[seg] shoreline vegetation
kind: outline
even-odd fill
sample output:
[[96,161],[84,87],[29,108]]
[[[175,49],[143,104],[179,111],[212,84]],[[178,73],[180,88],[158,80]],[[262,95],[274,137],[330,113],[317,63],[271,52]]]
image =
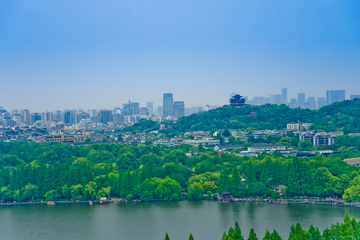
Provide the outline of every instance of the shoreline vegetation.
[[[264,153],[257,157],[239,156],[234,153],[223,153],[220,157],[214,149],[206,149],[201,146],[195,147],[184,145],[174,148],[142,144],[138,146],[129,146],[122,144],[112,144],[106,145],[96,144],[88,146],[71,146],[59,143],[0,142],[0,202],[27,202],[39,200],[44,202],[62,199],[71,199],[75,201],[94,201],[103,197],[131,200],[151,201],[156,198],[166,201],[213,199],[223,199],[222,193],[227,193],[230,197],[226,200],[257,199],[294,199],[301,195],[305,199],[338,199],[331,202],[347,205],[360,201],[360,171],[358,167],[348,165],[343,159],[359,154],[357,153],[346,153],[339,155],[318,156],[307,158],[301,158],[290,156],[284,156],[276,152],[272,154]],[[191,153],[190,157],[185,153]]]
[[[217,200],[206,199],[198,200],[191,200],[185,199],[185,201],[216,201],[220,203],[228,204],[240,202],[256,202],[274,204],[278,205],[295,204],[306,204],[327,205],[349,207],[360,207],[360,203],[349,203],[336,199],[330,199],[332,198],[326,199],[307,198],[291,199],[272,199],[250,198],[236,198],[231,202],[224,202]],[[108,200],[108,203],[133,203],[156,202],[167,202],[162,199],[154,199],[147,201],[143,201],[139,199],[130,200],[115,198]],[[6,203],[0,202],[0,206],[24,205],[28,205],[47,204],[47,201],[33,201],[31,202],[14,202]],[[59,204],[67,204],[88,203],[86,204],[93,203],[98,204],[100,200],[81,200],[83,201],[75,200],[77,201],[69,200],[63,200],[61,201],[53,201],[54,203]]]
[[[325,229],[321,235],[321,233],[318,227],[314,227],[311,223],[309,230],[304,230],[299,222],[291,225],[288,240],[335,240],[339,239],[349,240],[360,239],[360,222],[356,222],[355,218],[350,219],[346,212],[343,220],[345,222],[341,223],[332,224],[330,228]],[[262,238],[258,238],[253,227],[250,231],[248,238],[244,237],[238,222],[235,222],[235,226],[230,228],[228,232],[224,232],[221,240],[258,240]],[[281,237],[274,228],[272,233],[267,229],[265,235],[261,240],[279,240],[286,239]],[[165,240],[170,240],[169,234],[166,232],[165,236]],[[189,240],[195,240],[194,236],[190,233]]]

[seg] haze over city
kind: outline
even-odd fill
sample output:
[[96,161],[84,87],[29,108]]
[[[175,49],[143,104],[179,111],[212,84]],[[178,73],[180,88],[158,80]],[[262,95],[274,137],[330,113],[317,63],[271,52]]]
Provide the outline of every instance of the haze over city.
[[281,88],[288,87],[288,99],[296,97],[296,93],[306,93],[306,97],[326,97],[326,90],[345,90],[347,99],[350,95],[359,93],[360,81],[360,5],[359,1],[303,1],[299,2],[277,1],[266,2],[240,1],[217,2],[213,1],[124,1],[120,2],[72,1],[1,1],[0,6],[0,105],[7,109],[29,109],[33,111],[59,110],[68,109],[113,108],[131,100],[143,106],[150,101],[156,106],[161,106],[163,93],[172,92],[175,98],[185,101],[187,107],[227,104],[231,93],[235,92],[249,97],[281,94]]

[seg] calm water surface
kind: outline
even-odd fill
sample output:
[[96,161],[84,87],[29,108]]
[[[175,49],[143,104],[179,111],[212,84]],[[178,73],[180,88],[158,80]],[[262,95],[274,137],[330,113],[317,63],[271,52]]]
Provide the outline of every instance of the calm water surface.
[[168,231],[171,240],[187,240],[191,231],[196,240],[220,240],[224,232],[238,220],[244,236],[248,237],[250,228],[254,228],[259,238],[263,237],[266,229],[271,230],[275,228],[281,235],[287,239],[290,229],[291,223],[301,222],[302,226],[308,228],[312,223],[322,231],[337,221],[342,221],[345,212],[359,220],[360,216],[360,208],[350,208],[321,205],[274,205],[263,203],[223,203],[208,201],[183,201],[167,203],[162,202],[154,203],[124,203],[103,205],[73,204],[57,204],[53,206],[39,205],[0,206],[0,240],[44,239],[59,240],[67,239],[82,240],[116,239],[131,240],[162,240]]

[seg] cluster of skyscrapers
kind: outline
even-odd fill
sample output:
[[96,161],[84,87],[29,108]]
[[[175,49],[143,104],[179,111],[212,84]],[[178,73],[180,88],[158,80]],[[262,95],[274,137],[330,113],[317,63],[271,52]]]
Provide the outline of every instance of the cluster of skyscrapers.
[[[270,94],[269,97],[253,97],[253,100],[247,100],[247,103],[253,105],[260,105],[268,103],[280,105],[283,104],[287,105],[292,108],[298,108],[319,109],[324,106],[337,102],[344,101],[345,99],[345,90],[326,90],[326,97],[319,97],[317,101],[316,101],[315,97],[308,97],[307,99],[305,93],[298,93],[296,98],[291,98],[289,103],[288,101],[287,88],[282,88],[281,94]],[[360,95],[350,95],[350,101],[356,98],[360,98]]]
[[185,106],[184,101],[173,101],[173,94],[171,93],[164,93],[163,96],[163,117],[167,118],[169,117],[173,117],[176,119],[185,116]]
[[[139,102],[131,102],[125,103],[120,107],[116,107],[112,110],[106,109],[89,109],[85,111],[82,109],[77,110],[51,111],[30,113],[30,111],[26,109],[22,110],[13,110],[9,112],[0,106],[0,126],[7,127],[12,127],[18,125],[36,125],[59,126],[60,128],[64,125],[81,125],[85,127],[95,124],[121,124],[125,125],[137,122],[138,121],[143,118],[150,120],[160,121],[165,120],[175,120],[184,116],[185,116],[185,106],[184,101],[173,101],[173,97],[172,93],[164,93],[163,98],[163,106],[159,106],[155,114],[154,109],[153,102],[147,102],[145,107],[140,107]],[[188,109],[188,112],[199,112],[201,108],[196,109]]]
[[[106,109],[73,110],[55,111],[51,112],[31,113],[28,109],[7,111],[0,106],[0,126],[7,127],[11,127],[17,125],[53,125],[62,127],[64,125],[80,125],[84,127],[95,124],[105,124],[126,125],[134,123],[143,118],[156,121],[169,120],[173,120],[196,113],[209,110],[216,107],[212,107],[208,106],[202,107],[185,108],[184,101],[174,101],[172,93],[163,93],[163,105],[158,107],[155,112],[153,102],[147,102],[145,107],[140,107],[139,102],[131,102],[125,103],[120,107],[116,107],[112,110]],[[299,108],[318,109],[324,106],[337,102],[345,100],[345,90],[326,90],[326,97],[321,97],[316,100],[315,97],[306,97],[305,93],[298,93],[296,98],[291,98],[288,103],[287,88],[283,88],[280,94],[270,94],[269,97],[253,97],[252,101],[245,98],[247,104],[254,105],[260,105],[269,103],[278,105],[285,104],[292,108]],[[360,97],[360,95],[351,95],[350,100]]]

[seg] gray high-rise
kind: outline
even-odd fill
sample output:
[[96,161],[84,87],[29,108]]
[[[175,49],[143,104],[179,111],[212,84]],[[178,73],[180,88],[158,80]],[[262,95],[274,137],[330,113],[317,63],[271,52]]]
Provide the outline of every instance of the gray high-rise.
[[298,93],[297,95],[298,97],[297,101],[300,107],[303,107],[305,104],[305,93]]
[[154,114],[153,113],[153,102],[148,102],[147,101],[146,106],[149,110],[150,111],[150,115]]
[[327,102],[325,98],[318,98],[318,109],[320,109],[322,107],[327,105]]
[[175,118],[178,118],[176,119],[183,117],[185,114],[185,109],[184,102],[182,101],[175,101],[174,104],[174,108]]
[[113,120],[112,118],[112,115],[111,110],[104,109],[100,109],[102,110],[99,110],[100,122],[104,124],[109,124],[107,123]]
[[171,93],[164,93],[163,96],[163,116],[166,117],[170,116],[174,116],[174,109],[173,98],[173,94]]
[[24,114],[24,124],[25,122],[28,126],[29,125],[31,121],[30,117],[30,113],[29,110],[25,109],[23,112]]
[[345,90],[327,90],[326,93],[326,99],[328,104],[333,104],[331,103],[343,101],[345,100]]

